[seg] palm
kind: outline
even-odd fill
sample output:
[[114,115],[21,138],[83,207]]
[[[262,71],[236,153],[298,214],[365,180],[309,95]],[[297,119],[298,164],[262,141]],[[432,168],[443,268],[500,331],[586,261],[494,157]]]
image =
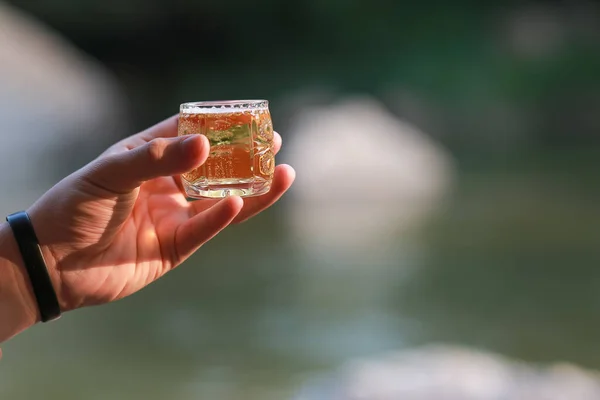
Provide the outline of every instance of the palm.
[[108,210],[99,205],[98,209],[111,214],[106,216],[121,226],[114,235],[102,235],[102,242],[106,243],[108,247],[99,246],[84,257],[93,260],[92,264],[99,266],[81,275],[78,270],[66,272],[63,277],[68,286],[76,287],[83,293],[79,295],[72,293],[75,297],[79,297],[83,303],[99,304],[122,298],[139,290],[178,265],[182,260],[178,253],[176,242],[176,229],[190,217],[190,206],[172,177],[156,179],[141,186],[133,207],[128,207],[129,196],[122,199],[123,207],[118,206]]

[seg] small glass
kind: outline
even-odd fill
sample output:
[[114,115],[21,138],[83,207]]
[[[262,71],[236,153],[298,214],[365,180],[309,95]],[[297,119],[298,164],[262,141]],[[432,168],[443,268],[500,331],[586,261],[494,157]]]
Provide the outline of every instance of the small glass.
[[209,157],[203,165],[182,175],[183,188],[189,198],[220,198],[232,195],[246,197],[262,195],[270,191],[275,165],[273,146],[273,128],[267,100],[236,100],[234,101],[216,101],[181,103],[178,128],[178,135],[201,134],[206,136],[210,143]]

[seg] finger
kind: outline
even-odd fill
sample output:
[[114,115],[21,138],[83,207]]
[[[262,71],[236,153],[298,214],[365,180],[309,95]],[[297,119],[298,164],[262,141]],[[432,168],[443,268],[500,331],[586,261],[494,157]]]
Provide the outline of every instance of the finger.
[[273,145],[273,153],[276,154],[279,152],[282,146],[282,139],[280,135],[276,132],[274,132]]
[[163,137],[165,138],[177,136],[178,115],[175,115],[139,133],[126,138],[120,141],[106,150],[101,156],[116,154],[139,147],[156,138]]
[[273,182],[270,191],[262,196],[252,197],[245,199],[243,209],[233,222],[235,223],[239,223],[243,222],[266,209],[279,200],[282,196],[291,186],[295,178],[295,171],[290,165],[278,165],[275,170]]
[[210,208],[194,216],[182,224],[177,230],[175,236],[175,241],[179,259],[180,263],[185,260],[203,244],[212,238],[231,223],[241,210],[243,206],[244,202],[239,196],[232,196],[223,199]]
[[[292,167],[285,165],[278,165],[275,170],[273,182],[268,193],[255,197],[249,197],[244,199],[244,208],[234,222],[237,223],[242,222],[267,208],[279,199],[291,185],[295,178],[295,172]],[[217,203],[220,200],[212,199],[199,199],[201,200],[191,202],[190,205],[195,213],[199,213]]]
[[[157,138],[163,138],[174,137],[178,135],[177,126],[178,128],[179,115],[174,115],[151,127],[139,133],[129,137],[123,140],[108,150],[107,153],[116,153],[114,152],[135,148]],[[282,139],[278,132],[274,132],[273,147],[274,154],[277,154],[281,148],[282,144]]]
[[91,166],[92,170],[87,177],[101,187],[116,193],[126,193],[138,187],[144,182],[158,177],[179,174],[192,170],[202,164],[208,156],[210,146],[206,137],[199,134],[179,137],[169,138],[156,138],[139,147],[126,151],[101,158]]
[[174,137],[178,135],[178,127],[179,115],[174,115],[141,132],[134,136],[139,138],[147,142],[157,138],[163,138]]

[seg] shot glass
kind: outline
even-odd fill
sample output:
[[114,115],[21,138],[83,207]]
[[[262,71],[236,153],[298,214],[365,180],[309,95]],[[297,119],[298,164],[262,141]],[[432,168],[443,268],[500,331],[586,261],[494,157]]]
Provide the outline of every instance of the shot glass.
[[244,197],[257,196],[268,192],[271,186],[275,165],[273,149],[273,127],[267,100],[236,100],[234,101],[211,101],[183,103],[180,107],[178,135],[200,134],[206,136],[210,143],[209,157],[203,165],[182,175],[183,188],[189,198],[220,198],[232,195]]

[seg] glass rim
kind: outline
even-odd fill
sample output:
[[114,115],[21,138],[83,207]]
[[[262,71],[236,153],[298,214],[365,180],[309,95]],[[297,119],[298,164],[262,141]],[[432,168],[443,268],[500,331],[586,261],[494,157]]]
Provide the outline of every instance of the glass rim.
[[243,111],[268,110],[269,102],[266,100],[261,99],[257,100],[225,100],[207,101],[185,102],[180,105],[180,113],[218,113]]

